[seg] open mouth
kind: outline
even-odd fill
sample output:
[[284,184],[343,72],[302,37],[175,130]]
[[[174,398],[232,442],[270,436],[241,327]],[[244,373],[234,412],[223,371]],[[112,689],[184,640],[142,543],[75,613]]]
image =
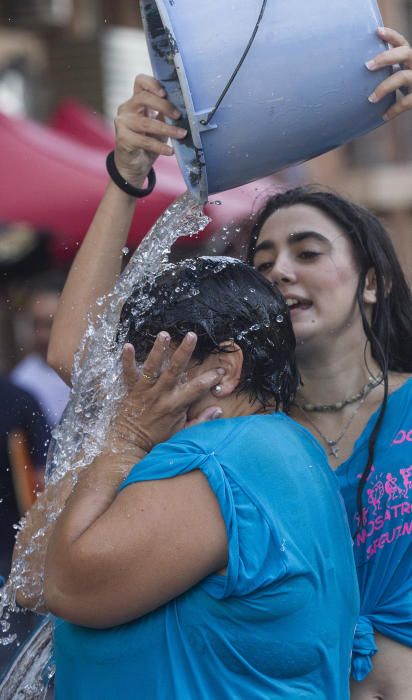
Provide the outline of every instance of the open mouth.
[[286,303],[288,307],[290,312],[291,312],[298,309],[303,310],[309,309],[312,305],[310,301],[302,299],[294,298],[295,297],[290,297],[286,299]]

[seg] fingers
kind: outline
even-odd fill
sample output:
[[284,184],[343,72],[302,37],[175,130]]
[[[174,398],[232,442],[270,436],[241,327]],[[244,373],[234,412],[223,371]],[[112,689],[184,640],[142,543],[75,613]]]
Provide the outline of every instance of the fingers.
[[141,91],[147,91],[157,95],[161,97],[165,97],[166,93],[159,81],[152,76],[144,74],[139,74],[135,79],[133,92],[136,94]]
[[141,132],[130,129],[124,125],[117,124],[117,139],[116,150],[122,149],[123,153],[130,154],[140,149],[145,151],[150,154],[170,156],[174,153],[174,149],[165,142],[164,137],[155,138]]
[[[178,391],[175,401],[176,407],[187,406],[202,395],[206,393],[220,381],[225,372],[224,368],[218,368],[206,371],[190,381],[182,382],[182,378],[188,370],[197,341],[196,333],[188,333],[169,359],[166,369],[165,362],[169,353],[170,343],[170,337],[168,333],[162,331],[157,337],[139,375],[139,379],[148,385],[157,383],[158,392],[169,396],[178,386]],[[134,351],[125,353],[126,368],[128,378],[135,381],[133,373],[129,366],[134,358]]]
[[163,331],[158,334],[151,350],[144,363],[140,376],[141,380],[147,383],[155,383],[162,373],[162,369],[170,346],[170,335],[166,332]]
[[410,94],[400,99],[382,116],[385,121],[389,121],[394,118],[407,111],[412,109],[412,94]]
[[[182,379],[188,369],[198,337],[193,333],[188,333],[172,355],[166,368],[165,361],[170,355],[170,345],[171,339],[168,333],[160,332],[140,372],[135,367],[135,355],[133,347],[129,343],[124,346],[122,357],[125,377],[129,390],[118,416],[118,424],[123,432],[128,431],[136,434],[136,443],[148,452],[154,444],[166,440],[176,431],[185,427],[187,412],[194,402],[206,396],[210,396],[210,389],[218,384],[225,373],[223,367],[209,370],[184,383]],[[220,417],[223,413],[218,405],[206,407],[190,425]]]
[[[397,71],[377,86],[373,93],[368,98],[371,103],[376,103],[390,94],[400,90],[405,96],[401,98],[384,114],[383,119],[387,121],[412,108],[412,100],[411,96],[412,88],[412,49],[406,38],[398,32],[392,29],[386,27],[378,28],[378,35],[394,48],[385,51],[366,63],[367,68],[372,71],[378,70],[387,67],[392,67]],[[400,64],[401,68],[396,70]]]
[[401,90],[407,88],[408,90],[412,88],[412,70],[400,70],[392,75],[377,86],[374,92],[368,98],[370,102],[374,103],[378,102],[391,93],[395,92],[397,90]]
[[156,113],[159,113],[172,119],[178,119],[181,115],[174,105],[166,99],[145,90],[133,95],[129,100],[119,107],[118,114],[122,114],[124,112],[131,112],[135,113],[144,111],[148,112],[150,110]]
[[225,372],[224,368],[218,368],[206,371],[189,381],[182,382],[182,378],[188,369],[197,343],[197,337],[195,333],[189,332],[174,352],[170,359],[168,367],[162,373],[159,379],[159,389],[161,386],[162,391],[170,395],[175,392],[174,404],[177,411],[184,407],[186,408],[194,402],[209,392],[212,387],[218,384]]
[[201,412],[196,418],[188,422],[185,427],[186,428],[192,427],[201,423],[213,420],[220,418],[223,414],[222,409],[216,406],[210,407]]
[[215,407],[210,407],[201,412],[194,420],[199,423],[217,419],[223,415],[223,412],[221,408],[217,406],[213,406]]
[[400,46],[409,46],[408,40],[401,34],[395,30],[387,27],[379,27],[377,32],[381,39],[392,45],[393,47]]
[[172,120],[178,119],[182,114],[165,98],[166,93],[157,81],[150,76],[141,75],[136,79],[134,96],[119,107],[115,121],[117,144],[117,149],[122,149],[125,160],[123,167],[129,166],[129,159],[127,154],[136,152],[140,149],[155,156],[162,155],[169,156],[174,153],[174,149],[166,143],[169,138],[180,139],[186,137],[186,130],[165,122],[166,117]]
[[190,406],[196,401],[209,394],[210,390],[220,382],[225,372],[224,368],[218,367],[218,368],[206,371],[185,384],[181,387],[178,399],[181,406]]
[[[168,124],[156,118],[150,118],[140,115],[128,114],[116,118],[117,137],[119,145],[126,144],[130,147],[140,147],[147,150],[157,149],[164,150],[159,144],[166,142],[168,138],[182,139],[186,136],[188,130]],[[157,153],[157,150],[152,151]]]
[[412,49],[409,43],[405,37],[395,30],[386,27],[382,27],[378,29],[379,37],[394,47],[381,53],[366,63],[367,68],[372,71],[391,66],[395,66],[399,64],[407,68],[412,69]]
[[372,71],[381,69],[385,67],[401,65],[412,69],[412,51],[411,46],[407,45],[396,48],[390,49],[378,55],[366,63],[367,68]]
[[183,128],[167,124],[163,121],[156,119],[144,117],[140,117],[140,120],[131,120],[131,124],[138,122],[140,128],[144,130],[146,134],[150,134],[162,137],[166,139],[170,137],[178,139],[186,137],[187,130]]
[[138,377],[138,374],[135,361],[135,353],[133,345],[129,343],[126,343],[123,348],[122,355],[122,363],[124,375],[125,380],[128,387],[131,387],[136,381]]
[[175,398],[175,404],[177,409],[188,406],[201,397],[209,392],[212,387],[218,384],[225,372],[223,368],[219,367],[205,372],[190,380],[182,383],[181,379],[189,367],[197,341],[197,337],[195,333],[189,332],[174,352],[167,368],[162,374],[159,380],[159,384],[164,392],[170,393],[179,388]]
[[178,347],[174,352],[170,360],[169,365],[163,376],[163,381],[166,389],[174,387],[177,381],[186,371],[192,358],[192,355],[196,346],[197,340],[196,333],[188,332]]

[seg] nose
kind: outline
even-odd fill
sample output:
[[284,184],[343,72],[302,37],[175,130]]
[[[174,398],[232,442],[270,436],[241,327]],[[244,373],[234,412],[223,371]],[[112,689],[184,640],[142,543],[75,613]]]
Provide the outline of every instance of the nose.
[[272,267],[270,274],[270,278],[271,282],[277,286],[280,286],[286,284],[290,284],[296,281],[296,275],[294,270],[292,266],[288,260],[284,257],[278,256]]

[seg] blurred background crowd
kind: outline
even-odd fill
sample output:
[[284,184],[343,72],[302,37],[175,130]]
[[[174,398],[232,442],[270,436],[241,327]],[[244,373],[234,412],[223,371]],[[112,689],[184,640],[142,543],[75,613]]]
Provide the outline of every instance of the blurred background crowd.
[[[46,452],[51,431],[59,420],[68,398],[69,390],[45,362],[49,332],[67,270],[86,231],[107,181],[104,158],[113,145],[112,123],[117,106],[128,98],[136,73],[151,72],[137,2],[129,0],[0,0],[0,307],[0,576],[7,577],[15,529],[13,525],[31,504],[42,483]],[[253,215],[265,193],[299,183],[321,182],[369,207],[385,220],[408,276],[412,280],[412,247],[409,240],[412,223],[412,119],[406,114],[381,129],[320,158],[218,197],[221,206],[209,205],[208,213],[214,220],[197,240],[180,240],[173,251],[174,258],[207,252],[242,254],[242,225]],[[166,206],[186,189],[175,160],[160,158],[157,165],[158,185],[153,195],[139,202],[129,244],[130,253]],[[412,0],[379,0],[385,23],[412,39]]]

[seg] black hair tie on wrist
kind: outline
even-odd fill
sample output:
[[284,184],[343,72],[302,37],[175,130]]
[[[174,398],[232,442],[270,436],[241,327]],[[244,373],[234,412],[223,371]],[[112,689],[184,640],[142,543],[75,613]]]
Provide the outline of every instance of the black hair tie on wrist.
[[106,168],[108,173],[115,184],[124,192],[136,198],[141,198],[150,194],[154,189],[156,182],[156,176],[153,167],[150,170],[148,174],[148,186],[144,189],[137,188],[133,186],[122,177],[116,166],[114,156],[114,151],[111,151],[108,155],[106,161]]

